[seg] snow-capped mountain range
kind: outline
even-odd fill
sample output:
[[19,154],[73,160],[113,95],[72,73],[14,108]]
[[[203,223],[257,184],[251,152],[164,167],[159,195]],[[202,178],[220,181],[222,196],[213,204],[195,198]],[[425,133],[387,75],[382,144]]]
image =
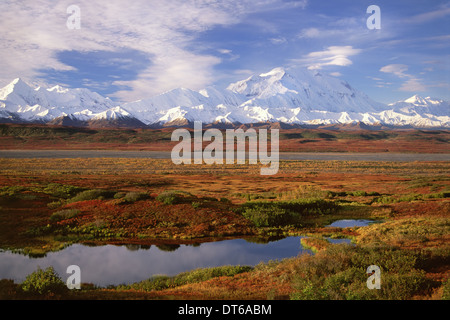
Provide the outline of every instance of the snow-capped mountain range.
[[69,89],[58,86],[50,88],[33,88],[18,78],[0,90],[0,122],[43,123],[71,125],[143,127],[147,126],[182,125],[195,121],[200,121],[205,124],[246,124],[266,122],[278,122],[304,125],[363,123],[369,125],[380,125],[426,127],[450,127],[450,103],[445,101],[428,97],[423,98],[416,95],[408,99],[386,105],[372,100],[365,94],[355,89],[343,80],[313,70],[276,68],[269,72],[252,76],[244,80],[233,83],[224,89],[209,87],[199,91],[182,88],[175,89],[147,99],[118,105],[111,100],[87,89]]

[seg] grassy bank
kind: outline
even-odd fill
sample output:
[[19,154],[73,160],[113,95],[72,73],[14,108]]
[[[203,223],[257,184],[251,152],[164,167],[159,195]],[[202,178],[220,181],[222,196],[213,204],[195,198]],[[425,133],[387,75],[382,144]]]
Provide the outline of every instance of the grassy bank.
[[[173,276],[156,276],[134,284],[100,288],[87,284],[82,284],[81,290],[68,290],[60,278],[50,269],[37,271],[29,275],[23,283],[17,284],[7,280],[0,280],[0,299],[159,299],[272,299],[317,300],[399,300],[422,299],[449,299],[450,286],[448,278],[436,276],[435,267],[448,267],[449,255],[440,249],[409,250],[388,246],[356,246],[340,244],[327,246],[312,256],[307,254],[292,258],[260,264],[256,266],[227,266],[194,270]],[[375,264],[381,268],[381,290],[370,290],[366,287],[369,275],[366,271],[368,265]],[[431,266],[430,261],[435,261]]]

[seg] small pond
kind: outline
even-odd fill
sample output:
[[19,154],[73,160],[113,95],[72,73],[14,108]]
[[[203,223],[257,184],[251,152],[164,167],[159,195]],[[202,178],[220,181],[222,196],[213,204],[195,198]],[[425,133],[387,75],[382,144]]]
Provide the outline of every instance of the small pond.
[[334,222],[327,226],[328,227],[337,227],[341,228],[354,227],[361,227],[369,225],[370,223],[374,223],[376,222],[372,220],[362,219],[342,219],[340,220],[334,221]]
[[102,286],[123,284],[137,282],[159,274],[172,275],[198,268],[211,267],[227,265],[255,265],[262,262],[296,256],[301,253],[311,251],[303,249],[300,243],[301,237],[288,237],[283,239],[266,243],[260,243],[250,242],[243,239],[237,239],[203,243],[199,245],[188,245],[140,246],[135,245],[123,246],[108,245],[100,246],[87,246],[79,244],[75,244],[57,252],[50,252],[43,258],[31,258],[27,256],[7,251],[0,252],[0,279],[11,279],[18,283],[22,282],[26,276],[34,271],[40,266],[43,270],[51,265],[63,280],[67,278],[66,269],[69,265],[78,265],[81,270],[81,281]]
[[[64,281],[68,276],[65,271],[69,265],[79,265],[81,272],[81,281],[104,287],[110,285],[127,284],[144,280],[156,275],[173,275],[198,268],[232,265],[256,265],[261,262],[294,257],[305,252],[312,253],[311,251],[303,248],[300,242],[301,237],[287,237],[282,239],[265,243],[259,243],[241,239],[236,239],[210,242],[194,245],[153,245],[149,246],[129,245],[117,246],[113,245],[95,246],[90,246],[75,244],[57,252],[48,252],[45,257],[35,258],[8,251],[0,251],[0,279],[11,279],[18,283],[22,282],[27,276],[39,267],[43,269],[52,266]],[[328,225],[336,227],[362,226],[374,221],[366,220],[340,220]],[[350,243],[349,239],[328,239],[333,243]]]

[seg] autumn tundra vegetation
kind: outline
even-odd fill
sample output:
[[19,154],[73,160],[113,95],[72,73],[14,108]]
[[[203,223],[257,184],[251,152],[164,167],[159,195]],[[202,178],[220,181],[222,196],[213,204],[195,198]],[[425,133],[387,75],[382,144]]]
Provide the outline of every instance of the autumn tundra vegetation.
[[[77,243],[92,245],[125,244],[149,245],[194,244],[220,239],[244,238],[250,241],[266,241],[273,237],[302,236],[302,246],[311,249],[310,253],[251,266],[224,266],[191,270],[172,276],[158,275],[136,283],[103,287],[83,282],[80,290],[69,290],[53,268],[38,269],[19,284],[7,278],[0,280],[0,299],[308,299],[316,300],[381,299],[449,299],[450,188],[449,163],[444,161],[407,162],[280,160],[278,173],[271,176],[260,176],[260,164],[188,165],[175,165],[168,159],[122,158],[23,158],[0,158],[0,248],[37,258]],[[405,149],[412,144],[403,143],[414,137],[418,142],[423,135],[435,137],[430,146],[448,145],[448,132],[431,133],[409,132],[386,132],[382,139],[376,138],[379,132],[367,133],[379,148],[385,138],[385,146],[392,146],[390,139],[395,135]],[[283,140],[283,136],[295,133],[298,145],[314,144],[317,148],[323,148],[326,138],[344,146],[338,135],[349,136],[356,133],[329,132],[330,136],[315,136],[316,142],[305,142],[304,132],[281,132],[280,146],[293,146],[292,141]],[[382,270],[382,285],[380,290],[368,290],[366,268],[373,263]],[[16,138],[25,146],[39,134],[39,130],[26,136],[11,135],[10,131],[20,129],[4,126],[2,139],[7,147]],[[367,219],[375,222],[363,227],[328,227],[332,222],[342,219]],[[61,129],[68,136],[48,140],[61,147],[75,135],[87,139],[94,137],[81,131],[69,133]],[[131,135],[138,141],[150,133],[133,133],[126,129],[119,137],[128,143]],[[329,239],[349,239],[350,243],[332,244]],[[166,135],[162,129],[152,136],[155,141]],[[368,140],[355,139],[355,145],[366,145]],[[422,148],[419,142],[414,148]]]

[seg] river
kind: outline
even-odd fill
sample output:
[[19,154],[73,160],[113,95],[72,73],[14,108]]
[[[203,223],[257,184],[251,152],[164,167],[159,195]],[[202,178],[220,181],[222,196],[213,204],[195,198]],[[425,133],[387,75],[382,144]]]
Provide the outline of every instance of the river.
[[[279,160],[335,160],[358,161],[386,161],[390,162],[435,161],[450,161],[450,153],[444,153],[440,154],[434,153],[346,153],[332,153],[279,152]],[[127,151],[105,150],[0,150],[0,158],[138,158],[161,159],[171,159],[171,151]]]

